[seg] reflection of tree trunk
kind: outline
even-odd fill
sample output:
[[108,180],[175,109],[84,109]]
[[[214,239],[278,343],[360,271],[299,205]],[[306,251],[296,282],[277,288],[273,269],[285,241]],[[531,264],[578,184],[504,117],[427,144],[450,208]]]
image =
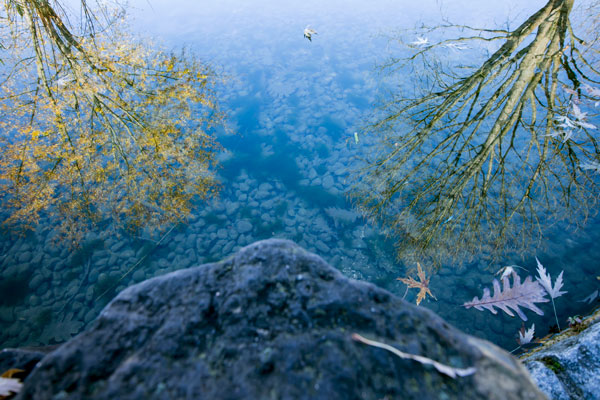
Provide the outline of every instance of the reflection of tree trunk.
[[[562,192],[562,204],[567,206],[574,187],[581,195],[578,170],[578,157],[593,159],[597,154],[594,137],[584,129],[581,134],[586,141],[568,142],[556,137],[556,116],[565,116],[570,111],[556,91],[563,85],[578,89],[580,82],[598,74],[575,48],[584,43],[573,35],[568,21],[574,0],[551,0],[515,30],[493,38],[504,42],[479,68],[466,77],[455,76],[453,81],[447,82],[448,72],[439,70],[430,76],[436,82],[423,96],[413,99],[401,98],[389,107],[390,115],[373,126],[393,147],[377,151],[380,156],[366,167],[362,183],[370,188],[363,190],[359,186],[353,195],[367,215],[383,217],[383,221],[409,237],[400,240],[423,250],[436,242],[439,246],[441,236],[449,237],[456,233],[460,239],[476,247],[482,245],[481,234],[492,236],[494,245],[500,247],[511,228],[511,222],[517,214],[531,228],[541,231],[538,213],[542,202],[548,210],[556,194]],[[424,58],[443,47],[435,44],[416,53]],[[475,36],[455,39],[454,42],[481,39]],[[424,62],[424,69],[440,64]],[[414,65],[418,57],[413,55],[408,61]],[[520,143],[530,135],[529,146]],[[409,129],[403,128],[406,121],[410,121]],[[564,171],[556,171],[556,162]],[[453,42],[449,38],[441,43]],[[560,82],[566,77],[569,83]],[[590,142],[594,150],[590,154]]]
[[[551,0],[543,10],[548,10],[548,12],[540,13],[532,25],[539,27],[534,40],[528,47],[527,52],[520,63],[518,69],[514,73],[518,75],[508,93],[508,97],[499,115],[485,141],[480,152],[473,158],[472,163],[450,193],[451,197],[457,196],[464,186],[463,182],[470,180],[490,154],[490,164],[493,160],[493,151],[499,139],[504,136],[514,127],[521,115],[522,107],[532,98],[534,90],[538,87],[543,74],[553,64],[558,66],[561,56],[559,42],[564,42],[564,30],[560,29],[558,22],[561,15],[570,13],[574,0]],[[550,104],[549,110],[552,110],[552,104]],[[539,67],[539,72],[535,72]]]

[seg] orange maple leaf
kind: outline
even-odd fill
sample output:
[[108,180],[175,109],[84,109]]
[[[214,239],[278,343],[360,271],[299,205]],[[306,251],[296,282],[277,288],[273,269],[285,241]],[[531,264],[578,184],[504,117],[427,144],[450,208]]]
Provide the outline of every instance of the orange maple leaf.
[[15,368],[11,368],[13,369],[6,370],[0,377],[7,378],[11,378],[16,374],[20,373],[25,372],[24,370]]
[[436,300],[438,299],[430,292],[429,286],[429,280],[426,276],[419,262],[417,262],[418,269],[417,274],[420,281],[416,281],[413,277],[401,278],[396,278],[408,286],[407,291],[411,288],[416,288],[420,290],[417,296],[416,302],[417,306],[426,296],[428,294]]

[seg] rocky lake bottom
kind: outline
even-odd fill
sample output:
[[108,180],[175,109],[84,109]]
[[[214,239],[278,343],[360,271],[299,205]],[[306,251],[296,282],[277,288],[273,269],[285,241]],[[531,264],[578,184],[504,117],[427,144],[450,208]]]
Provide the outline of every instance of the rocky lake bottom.
[[[150,227],[134,237],[126,235],[108,223],[91,232],[73,249],[57,240],[56,221],[42,219],[34,231],[21,238],[6,232],[0,238],[0,347],[51,345],[65,341],[85,329],[117,292],[137,282],[173,271],[220,260],[254,241],[273,237],[290,239],[317,254],[348,277],[371,282],[413,303],[417,295],[398,280],[416,267],[398,262],[391,233],[358,213],[346,197],[361,166],[361,161],[378,143],[362,129],[373,116],[387,91],[413,85],[410,75],[385,75],[378,69],[382,62],[408,49],[398,41],[389,39],[400,26],[411,27],[424,16],[439,22],[438,2],[431,0],[410,10],[386,0],[383,8],[368,3],[348,8],[345,2],[302,2],[298,9],[277,5],[269,8],[238,4],[232,13],[225,1],[222,9],[189,10],[188,5],[168,5],[168,18],[164,18],[158,3],[151,19],[138,12],[143,29],[171,44],[187,46],[221,70],[225,83],[217,95],[227,116],[228,129],[216,137],[223,147],[217,172],[222,189],[218,198],[195,207],[186,223],[154,232]],[[544,242],[523,257],[513,254],[495,262],[485,251],[461,265],[445,264],[431,277],[430,288],[437,300],[428,297],[419,306],[429,308],[463,331],[486,339],[512,351],[522,320],[461,306],[491,287],[495,272],[505,265],[518,264],[529,271],[518,270],[522,278],[535,274],[535,255],[544,265],[554,280],[563,269],[566,294],[555,301],[561,328],[569,316],[586,313],[599,303],[597,297],[588,303],[584,299],[600,289],[597,277],[600,257],[600,219],[594,216],[577,230],[561,223],[549,228]],[[469,11],[457,8],[448,10],[459,24],[461,16],[481,24],[495,23],[502,13],[493,10]],[[551,303],[543,303],[544,317],[526,311],[540,338],[555,321]],[[319,32],[310,43],[301,33],[308,22]],[[461,60],[460,50],[448,49],[449,56]],[[528,3],[524,16],[539,6]],[[499,2],[497,7],[509,7],[509,2]],[[320,7],[332,8],[319,14]]]
[[[397,262],[392,242],[384,230],[361,217],[343,195],[348,190],[346,165],[353,165],[352,152],[345,141],[320,155],[312,149],[305,149],[304,154],[285,158],[273,155],[266,139],[257,160],[258,164],[280,163],[281,168],[268,177],[239,167],[234,157],[223,158],[223,179],[226,183],[218,199],[198,207],[185,224],[160,232],[144,231],[137,237],[125,237],[108,225],[101,231],[89,233],[78,249],[72,249],[56,241],[56,233],[50,221],[42,221],[35,232],[20,238],[5,237],[0,244],[0,347],[48,345],[65,341],[84,329],[115,294],[131,284],[173,271],[223,259],[256,240],[274,237],[291,239],[304,248],[319,255],[347,276],[355,279],[369,281],[400,296],[405,295],[406,286],[395,278],[405,276],[407,270],[415,267]],[[460,307],[475,295],[480,296],[484,287],[490,287],[495,271],[505,265],[518,264],[528,268],[530,276],[535,274],[533,254],[525,260],[515,259],[489,266],[485,254],[462,267],[445,265],[431,277],[430,287],[437,300],[429,298],[421,303],[467,333],[485,338],[508,349],[516,348],[515,339],[522,322],[518,319]],[[559,318],[566,327],[566,318],[592,308],[598,299],[588,304],[580,301],[600,286],[595,276],[600,255],[600,225],[597,219],[589,222],[586,229],[574,234],[565,229],[556,229],[544,252],[536,254],[554,278],[563,269],[567,295],[555,301]],[[550,305],[542,304],[546,316],[540,317],[528,312],[536,326],[536,335],[542,336],[555,319]],[[285,175],[285,163],[293,163],[295,173]],[[415,293],[409,290],[406,299],[414,303]]]

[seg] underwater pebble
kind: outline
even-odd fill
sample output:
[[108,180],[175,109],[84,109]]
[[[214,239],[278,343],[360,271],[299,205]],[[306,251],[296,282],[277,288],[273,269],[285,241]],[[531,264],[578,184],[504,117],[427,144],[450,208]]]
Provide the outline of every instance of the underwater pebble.
[[330,189],[333,187],[334,183],[334,181],[330,174],[324,177],[322,181],[322,184],[325,189]]
[[221,254],[221,250],[227,242],[224,240],[218,240],[209,251],[208,254],[212,255],[216,255],[216,254],[220,255]]
[[173,264],[173,268],[174,270],[179,269],[183,269],[188,268],[192,265],[192,261],[190,258],[186,257],[178,257]]
[[33,278],[30,280],[28,285],[29,287],[32,291],[36,291],[39,286],[40,286],[44,279],[40,274],[34,274]]
[[97,314],[96,310],[92,309],[88,311],[87,311],[84,317],[84,322],[89,322],[95,319],[97,315]]
[[27,342],[30,332],[29,330],[21,330],[17,338],[17,343],[22,343]]
[[88,283],[92,284],[96,282],[100,273],[97,269],[93,269],[89,272],[88,276],[88,280],[87,278]]
[[111,254],[110,258],[108,259],[107,264],[109,267],[112,266],[116,265],[118,263],[119,257],[115,254]]
[[261,202],[261,210],[269,211],[273,209],[274,205],[274,200],[276,199],[271,199],[269,200],[265,200]]
[[195,246],[197,239],[198,234],[191,233],[187,236],[185,246],[187,248],[192,248]]
[[235,228],[233,225],[228,231],[228,239],[231,240],[236,240],[239,235],[239,233]]
[[88,287],[86,290],[85,296],[85,300],[87,303],[91,302],[94,298],[94,289],[92,286],[88,286]]
[[239,220],[236,224],[236,228],[239,233],[243,234],[251,231],[253,227],[251,223],[249,221],[245,220]]
[[131,249],[127,249],[121,253],[120,257],[124,259],[135,257],[135,252]]
[[133,281],[138,282],[143,281],[145,278],[145,274],[142,270],[138,269],[132,275],[132,277]]
[[154,274],[153,275],[154,277],[157,276],[163,275],[169,272],[166,268],[161,268],[157,270],[156,270]]
[[53,242],[49,241],[44,248],[44,252],[50,255],[55,257],[55,256],[59,255],[60,251],[60,250]]
[[223,255],[226,256],[230,254],[235,244],[235,242],[228,242],[221,250]]
[[330,249],[323,241],[319,240],[315,243],[315,246],[318,250],[319,252],[324,253],[329,253],[330,251]]
[[31,268],[31,265],[28,263],[21,263],[16,266],[16,274],[20,275],[24,275],[29,273]]
[[116,241],[115,244],[110,247],[110,249],[113,253],[117,253],[125,244],[125,242],[121,240],[122,241]]
[[93,265],[94,268],[104,268],[108,263],[109,262],[109,258],[100,258],[96,260]]
[[38,287],[35,293],[39,296],[43,298],[43,296],[48,294],[49,293],[49,289],[50,287],[48,282],[44,281],[38,286]]
[[[273,221],[273,218],[268,214],[265,213],[261,215],[261,221],[265,222],[263,223],[268,223]],[[265,225],[267,224],[263,224],[263,226]]]
[[239,204],[234,202],[228,202],[226,206],[226,213],[227,215],[231,215],[235,212],[236,212],[239,207]]
[[38,253],[34,255],[30,262],[30,263],[35,264],[39,264],[42,262],[43,258],[43,254],[40,252],[38,252]]
[[[47,284],[43,284],[38,290],[36,293],[42,300],[42,302],[46,304],[47,306],[48,299],[49,301],[52,297],[52,294],[48,286],[43,286],[46,285]],[[42,286],[43,287],[46,290],[42,290]]]
[[361,239],[353,239],[352,242],[352,247],[356,249],[363,249],[367,248],[367,244]]
[[100,285],[105,285],[109,278],[107,273],[103,272],[99,274],[97,278],[97,283]]
[[7,323],[13,322],[15,318],[14,319],[13,307],[1,306],[0,307],[0,322]]

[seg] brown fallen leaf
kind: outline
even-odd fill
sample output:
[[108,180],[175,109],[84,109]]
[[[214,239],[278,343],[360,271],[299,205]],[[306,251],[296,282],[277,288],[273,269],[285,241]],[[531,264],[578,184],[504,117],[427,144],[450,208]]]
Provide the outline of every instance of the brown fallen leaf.
[[11,368],[13,369],[6,370],[0,377],[7,378],[12,378],[15,374],[23,372],[25,372],[24,370],[15,368]]
[[396,278],[408,286],[407,290],[411,288],[416,288],[420,290],[417,296],[416,302],[417,306],[426,296],[428,294],[436,300],[437,299],[431,292],[428,286],[429,285],[429,281],[421,267],[419,262],[417,262],[418,269],[417,274],[420,281],[416,281],[413,277],[400,278]]

